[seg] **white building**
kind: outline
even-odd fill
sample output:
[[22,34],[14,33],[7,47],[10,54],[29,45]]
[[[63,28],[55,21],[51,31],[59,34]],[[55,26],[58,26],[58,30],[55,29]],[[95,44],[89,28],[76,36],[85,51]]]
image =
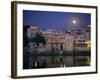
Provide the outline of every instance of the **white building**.
[[43,32],[44,37],[46,38],[47,42],[46,46],[47,50],[61,51],[63,50],[70,51],[74,50],[73,49],[73,36],[67,33],[65,33],[61,31],[57,32],[59,31],[55,31],[51,30],[53,31],[47,31]]
[[[68,33],[70,32],[59,31],[53,30],[48,29],[44,31],[42,31],[44,30],[40,31],[42,34],[45,38],[46,40],[45,50],[61,51],[63,50],[64,51],[74,51],[72,50],[81,51],[89,51],[91,46],[90,41],[90,27],[86,27],[84,30],[83,28],[81,33],[81,29],[76,32],[76,30],[74,34],[72,32]],[[27,32],[27,36],[33,38],[31,37],[35,37],[34,36],[37,31],[38,33],[39,31],[37,27],[38,26],[30,26],[32,27],[28,28]],[[82,33],[83,31],[83,35]],[[80,34],[77,34],[78,33]],[[43,47],[44,49],[44,46]]]
[[91,34],[90,29],[90,25],[87,25],[87,27],[86,25],[82,31],[84,32],[82,34],[78,34],[74,35],[74,45],[75,45],[74,49],[78,51],[89,51],[91,47],[91,36],[90,32]]
[[66,34],[65,37],[65,44],[64,42],[65,46],[65,50],[69,51],[73,51],[74,46],[73,41],[74,43],[74,39],[73,35],[69,34]]

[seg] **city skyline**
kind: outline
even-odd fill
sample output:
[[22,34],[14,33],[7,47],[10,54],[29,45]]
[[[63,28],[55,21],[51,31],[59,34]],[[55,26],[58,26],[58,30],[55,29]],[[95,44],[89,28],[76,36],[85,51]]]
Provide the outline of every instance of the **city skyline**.
[[68,29],[72,29],[83,26],[87,25],[91,25],[91,14],[85,13],[78,13],[64,12],[58,12],[44,11],[35,11],[27,10],[23,10],[23,26],[30,25],[35,25],[40,29],[51,29],[60,30],[62,28]]

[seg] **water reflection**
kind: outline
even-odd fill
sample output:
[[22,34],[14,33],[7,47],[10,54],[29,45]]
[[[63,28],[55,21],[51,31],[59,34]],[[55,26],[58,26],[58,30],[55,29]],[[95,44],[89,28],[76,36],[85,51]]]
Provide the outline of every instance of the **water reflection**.
[[56,67],[54,68],[59,67],[67,67],[82,66],[90,66],[90,59],[91,61],[90,55],[80,55],[82,56],[78,55],[73,55],[75,56],[71,55],[52,55],[54,56],[50,55],[46,56],[48,55],[43,56],[45,55],[32,55],[30,56],[24,55],[23,60],[24,65],[23,63],[23,69],[29,69],[44,68],[52,68]]

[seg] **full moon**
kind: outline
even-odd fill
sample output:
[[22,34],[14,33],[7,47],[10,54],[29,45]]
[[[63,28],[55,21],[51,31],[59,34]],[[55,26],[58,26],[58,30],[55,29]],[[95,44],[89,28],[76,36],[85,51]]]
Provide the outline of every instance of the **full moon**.
[[76,20],[73,20],[72,23],[75,24],[76,24]]

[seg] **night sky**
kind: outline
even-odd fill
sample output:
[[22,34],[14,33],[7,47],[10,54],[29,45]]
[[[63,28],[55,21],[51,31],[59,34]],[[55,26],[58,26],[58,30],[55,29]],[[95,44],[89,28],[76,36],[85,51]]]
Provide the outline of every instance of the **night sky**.
[[24,26],[29,25],[37,25],[39,29],[53,29],[58,30],[62,28],[71,29],[75,29],[73,28],[80,27],[86,25],[90,25],[91,23],[91,14],[85,13],[78,13],[64,12],[58,12],[44,11],[37,11],[23,10],[23,24]]

